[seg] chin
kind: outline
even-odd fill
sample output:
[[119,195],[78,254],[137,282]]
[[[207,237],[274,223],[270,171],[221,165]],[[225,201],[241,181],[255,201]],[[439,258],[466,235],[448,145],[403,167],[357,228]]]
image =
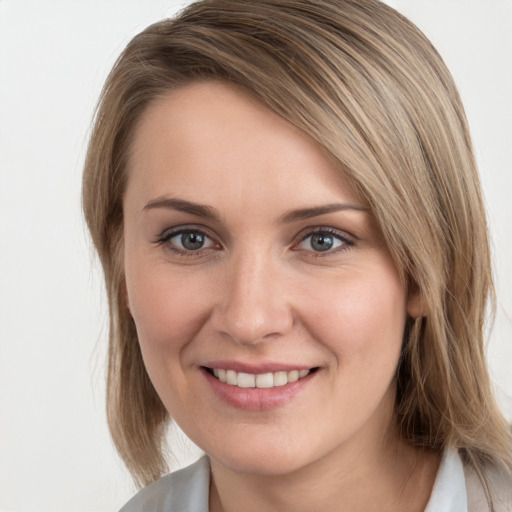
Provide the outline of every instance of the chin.
[[237,473],[249,474],[261,476],[281,476],[293,473],[303,468],[313,462],[317,457],[313,456],[309,457],[303,448],[278,446],[277,447],[275,442],[253,448],[247,447],[244,449],[237,448],[235,452],[222,453],[217,450],[208,452],[210,457],[218,463]]

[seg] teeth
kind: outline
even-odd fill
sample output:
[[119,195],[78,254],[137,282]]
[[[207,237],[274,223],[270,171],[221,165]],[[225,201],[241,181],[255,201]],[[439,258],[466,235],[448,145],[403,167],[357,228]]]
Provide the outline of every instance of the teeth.
[[274,386],[274,382],[273,375],[272,373],[267,373],[265,374],[260,374],[256,375],[255,379],[256,387],[261,388],[270,388]]
[[299,380],[299,371],[297,370],[293,370],[288,373],[288,382],[294,382],[298,380]]
[[237,376],[237,385],[238,387],[247,388],[251,388],[255,387],[255,375],[240,372]]
[[232,370],[227,370],[226,373],[226,383],[230,385],[237,385],[237,372],[236,372]]
[[274,386],[282,386],[287,384],[288,382],[288,376],[287,372],[283,371],[279,371],[274,373]]
[[279,371],[272,373],[257,374],[257,375],[240,372],[240,373],[233,370],[218,369],[214,368],[213,373],[220,381],[229,385],[236,386],[243,388],[266,388],[279,387],[296,381],[308,375],[311,370],[293,370],[288,372],[284,371]]

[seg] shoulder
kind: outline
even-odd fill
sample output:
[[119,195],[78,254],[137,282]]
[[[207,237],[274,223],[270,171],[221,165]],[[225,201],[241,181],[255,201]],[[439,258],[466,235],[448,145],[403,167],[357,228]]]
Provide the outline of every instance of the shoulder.
[[[464,463],[460,454],[454,449],[446,449],[443,455],[430,499],[425,512],[512,512],[512,473],[503,468],[489,467],[484,468],[481,476],[472,466]],[[490,497],[487,493],[482,480],[487,483]]]
[[[512,511],[512,473],[503,468],[490,467],[485,470],[484,474],[485,478],[488,483],[494,512],[508,512]],[[465,464],[464,469],[468,501],[468,512],[490,512],[490,508],[484,487],[478,473],[471,467]]]
[[208,512],[208,498],[210,475],[209,461],[207,457],[203,457],[190,466],[165,476],[141,490],[121,508],[120,512]]

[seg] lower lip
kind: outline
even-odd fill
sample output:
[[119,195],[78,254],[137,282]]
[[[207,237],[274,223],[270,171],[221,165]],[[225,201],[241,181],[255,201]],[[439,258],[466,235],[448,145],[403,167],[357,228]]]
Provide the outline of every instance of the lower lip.
[[310,383],[316,372],[311,373],[304,377],[294,382],[281,386],[270,388],[243,388],[227,384],[222,382],[209,373],[206,369],[200,368],[203,374],[216,395],[229,405],[236,408],[251,411],[260,411],[271,410],[282,406],[289,402],[295,397]]

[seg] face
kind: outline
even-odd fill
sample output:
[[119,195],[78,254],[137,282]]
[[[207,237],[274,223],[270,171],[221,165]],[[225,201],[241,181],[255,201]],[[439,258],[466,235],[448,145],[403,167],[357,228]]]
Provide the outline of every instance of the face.
[[208,82],[186,85],[152,102],[139,122],[129,158],[129,175],[124,201],[124,257],[128,306],[135,321],[146,369],[165,406],[184,431],[219,464],[237,471],[271,474],[291,472],[326,457],[360,449],[379,439],[393,420],[394,380],[410,301],[379,232],[367,209],[316,142],[243,92],[224,84]]

